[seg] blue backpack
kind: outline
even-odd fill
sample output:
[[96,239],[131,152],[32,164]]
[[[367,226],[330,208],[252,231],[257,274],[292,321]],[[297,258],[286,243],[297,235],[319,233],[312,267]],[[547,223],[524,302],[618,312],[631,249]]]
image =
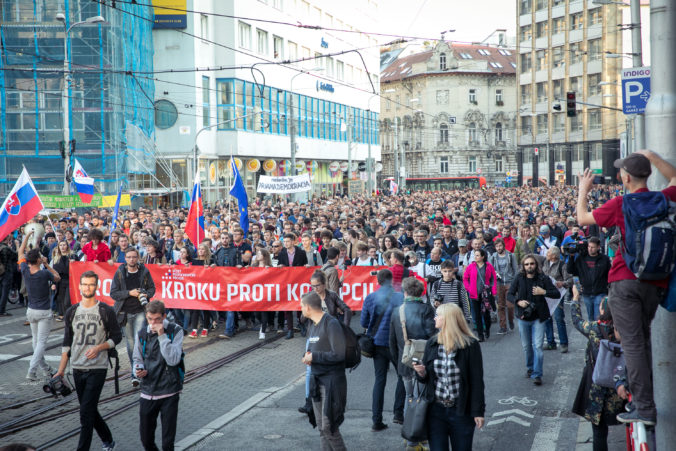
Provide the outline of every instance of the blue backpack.
[[662,192],[643,192],[624,195],[622,209],[625,220],[625,234],[622,253],[627,266],[639,280],[657,280],[670,279],[670,287],[662,305],[670,311],[676,311],[676,299],[668,293],[676,292],[676,275],[674,270],[676,265],[676,203],[670,201]]

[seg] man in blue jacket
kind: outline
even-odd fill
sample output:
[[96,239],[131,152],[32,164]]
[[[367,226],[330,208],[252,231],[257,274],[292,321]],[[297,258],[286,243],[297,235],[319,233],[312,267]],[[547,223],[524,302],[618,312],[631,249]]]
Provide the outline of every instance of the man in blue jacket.
[[[377,279],[380,288],[366,297],[362,310],[361,319],[361,326],[367,329],[367,333],[374,339],[375,349],[373,357],[375,376],[372,398],[372,409],[373,431],[379,431],[384,429],[388,426],[382,422],[382,417],[385,389],[389,364],[392,360],[389,350],[390,319],[392,310],[403,303],[403,294],[394,290],[392,286],[392,272],[386,268],[378,272]],[[405,399],[405,391],[402,379],[399,377],[395,394],[394,411],[394,423],[402,424]]]

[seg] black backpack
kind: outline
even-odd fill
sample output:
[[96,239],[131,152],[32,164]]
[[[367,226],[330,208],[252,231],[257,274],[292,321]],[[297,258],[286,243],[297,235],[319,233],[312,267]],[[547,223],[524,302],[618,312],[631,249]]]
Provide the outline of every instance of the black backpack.
[[339,321],[343,330],[345,338],[345,368],[351,371],[355,369],[361,362],[361,350],[357,336],[353,330],[347,325],[345,325],[343,321]]

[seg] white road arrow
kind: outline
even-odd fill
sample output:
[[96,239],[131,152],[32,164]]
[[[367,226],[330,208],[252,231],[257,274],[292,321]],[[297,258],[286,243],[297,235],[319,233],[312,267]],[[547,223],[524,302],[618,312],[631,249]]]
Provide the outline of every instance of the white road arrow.
[[487,426],[494,425],[496,425],[507,421],[516,423],[526,427],[528,427],[532,424],[517,417],[511,415],[506,418],[502,418],[497,420],[492,420],[487,423]]
[[495,417],[498,416],[502,416],[512,414],[517,414],[530,418],[534,418],[534,415],[525,412],[519,409],[512,409],[510,410],[493,413],[495,414],[491,415]]

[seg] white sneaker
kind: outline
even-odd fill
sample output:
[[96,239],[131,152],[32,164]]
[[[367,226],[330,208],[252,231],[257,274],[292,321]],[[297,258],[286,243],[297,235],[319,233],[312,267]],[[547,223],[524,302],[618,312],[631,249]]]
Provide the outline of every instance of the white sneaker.
[[261,331],[260,333],[259,331],[259,340],[265,340],[266,336],[265,338],[265,333]]

